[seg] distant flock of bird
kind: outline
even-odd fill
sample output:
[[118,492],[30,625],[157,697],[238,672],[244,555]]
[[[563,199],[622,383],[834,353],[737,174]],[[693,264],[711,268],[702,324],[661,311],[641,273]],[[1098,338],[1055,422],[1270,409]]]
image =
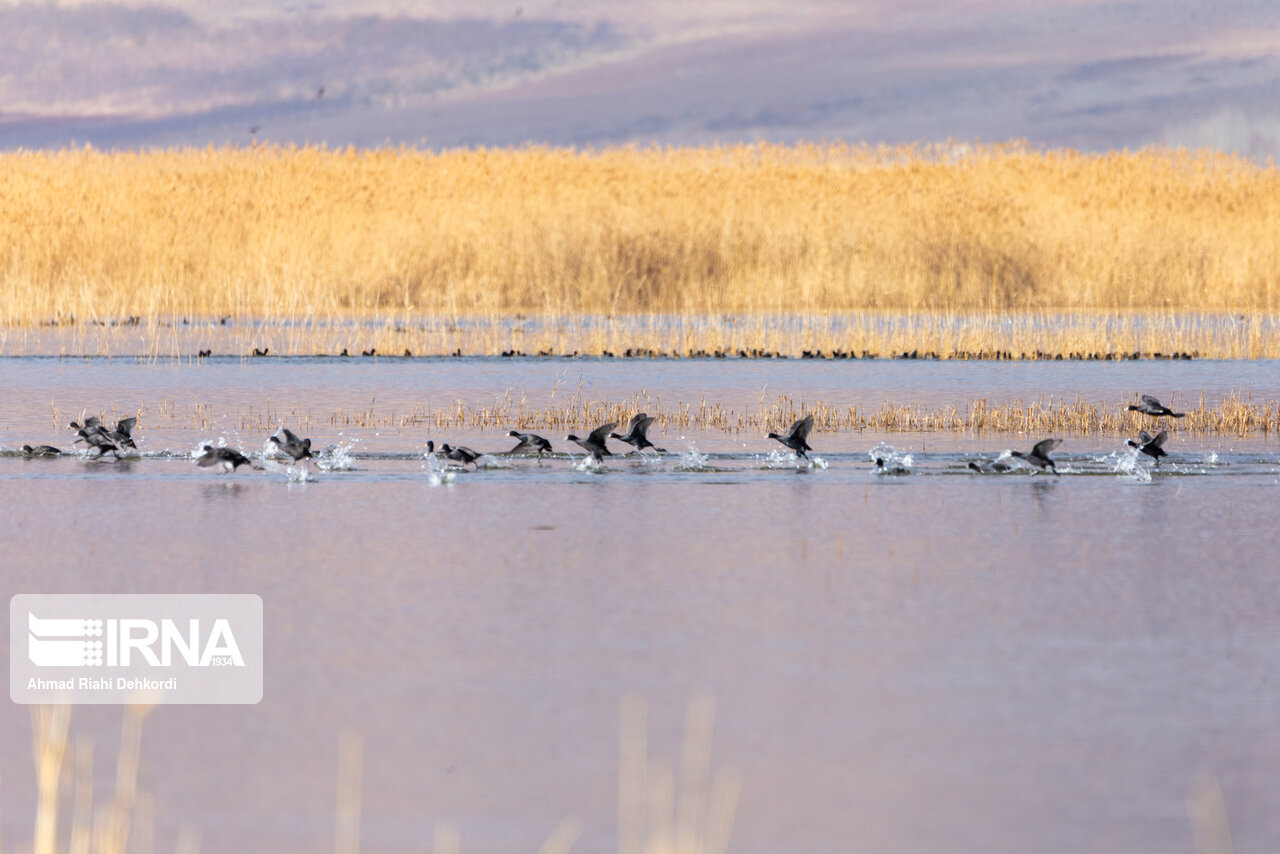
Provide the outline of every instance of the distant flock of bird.
[[[656,453],[666,453],[649,440],[648,432],[655,418],[639,412],[630,421],[624,434],[613,432],[617,422],[602,424],[584,438],[569,433],[565,438],[581,447],[597,465],[613,454],[607,444],[609,438],[629,445],[635,453],[651,449]],[[68,426],[77,433],[73,445],[83,442],[97,453],[94,460],[110,453],[119,460],[122,451],[138,448],[132,435],[137,423],[136,416],[119,420],[114,429],[108,428],[98,417],[85,417],[83,424],[73,421]],[[815,420],[811,414],[797,420],[783,433],[769,432],[767,436],[794,452],[798,459],[807,459],[812,448],[807,442]],[[196,460],[197,466],[232,471],[242,465],[253,465],[249,458],[235,449],[205,444]],[[1038,470],[1059,474],[1050,453],[1061,443],[1061,439],[1049,438],[1036,443],[1029,452],[1012,451],[1011,455]],[[278,433],[268,438],[279,451],[296,462],[312,458],[311,438],[301,438],[283,426]],[[542,456],[553,451],[551,442],[539,435],[512,430],[507,435],[517,440],[516,447],[503,453],[508,456]],[[1142,430],[1137,440],[1127,439],[1127,445],[1158,462],[1168,454],[1163,448],[1168,435],[1166,429],[1153,436]],[[439,449],[438,456],[463,466],[474,465],[485,454],[467,447],[443,443]],[[1140,403],[1128,406],[1128,410],[1156,417],[1182,418],[1186,414],[1174,412],[1150,395],[1142,395]],[[999,473],[1013,469],[1013,464],[998,459],[968,463],[969,468],[980,473]],[[33,457],[57,457],[65,453],[51,445],[22,445],[23,454]],[[877,469],[886,470],[890,464],[882,456],[874,459]],[[437,455],[435,441],[427,441],[428,455]]]

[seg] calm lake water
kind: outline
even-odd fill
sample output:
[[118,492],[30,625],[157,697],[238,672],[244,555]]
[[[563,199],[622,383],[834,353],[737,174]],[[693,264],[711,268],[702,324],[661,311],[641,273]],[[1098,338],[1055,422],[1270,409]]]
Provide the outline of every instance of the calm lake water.
[[[149,410],[138,431],[143,456],[121,462],[0,456],[0,568],[8,596],[21,592],[256,592],[264,599],[267,646],[265,698],[257,707],[159,707],[145,725],[140,785],[154,795],[157,850],[172,850],[180,824],[199,827],[204,851],[312,852],[332,847],[339,731],[364,736],[363,851],[428,850],[435,824],[457,826],[464,851],[534,852],[564,817],[583,822],[575,852],[617,849],[618,703],[630,694],[648,701],[651,752],[678,765],[687,702],[704,691],[717,702],[711,767],[736,773],[743,783],[730,852],[933,851],[996,852],[1195,851],[1185,798],[1206,774],[1219,782],[1238,852],[1280,847],[1280,577],[1276,562],[1280,449],[1274,437],[1173,437],[1159,471],[1133,459],[1116,437],[1068,437],[1054,455],[1064,476],[971,473],[967,461],[1031,447],[1038,435],[815,433],[816,466],[799,466],[763,436],[709,432],[651,437],[671,452],[655,461],[616,457],[597,472],[566,458],[498,461],[450,474],[421,455],[428,437],[493,451],[509,448],[504,428],[481,432],[330,424],[332,411],[487,405],[513,394],[534,407],[578,393],[586,400],[714,401],[749,410],[779,395],[838,406],[1079,398],[1118,404],[1146,391],[1170,403],[1213,403],[1232,392],[1280,398],[1276,363],[1036,363],[419,360],[216,360],[198,365],[96,360],[0,360],[0,448],[71,443],[64,423],[84,409]],[[227,475],[197,468],[188,455],[206,440],[259,451],[267,433],[240,427],[238,416],[271,409],[308,414],[316,447],[333,446],[305,476],[277,464]],[[0,831],[10,848],[30,840],[34,798],[28,709],[5,703],[0,730]],[[101,792],[109,791],[121,717],[118,707],[76,707],[72,727],[93,737]],[[208,427],[158,412],[207,404]],[[909,474],[877,474],[868,452],[878,451]]]

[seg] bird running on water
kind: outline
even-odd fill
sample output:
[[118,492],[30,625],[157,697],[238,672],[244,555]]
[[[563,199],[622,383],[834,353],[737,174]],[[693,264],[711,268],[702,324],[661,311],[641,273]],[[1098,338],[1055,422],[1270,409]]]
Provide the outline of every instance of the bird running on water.
[[[452,447],[447,443],[443,443],[440,449],[440,454],[446,458],[464,465],[473,464],[478,468],[476,461],[484,453],[475,451],[465,446]],[[427,444],[429,454],[435,454],[435,441],[429,440]]]
[[1061,443],[1060,439],[1044,439],[1035,445],[1030,452],[1012,451],[1012,455],[1035,467],[1040,470],[1052,471],[1054,475],[1059,475],[1054,462],[1049,456],[1050,452]]
[[241,465],[252,465],[250,459],[234,449],[226,447],[220,447],[216,448],[210,445],[204,445],[202,455],[196,459],[197,465],[201,467],[209,467],[220,466],[224,472],[232,472]]
[[617,422],[609,422],[594,429],[584,440],[572,434],[566,435],[566,440],[574,442],[586,450],[597,464],[602,463],[604,456],[613,455],[607,447],[607,439]]
[[509,437],[517,438],[518,443],[512,450],[508,451],[508,455],[536,455],[540,457],[545,453],[552,453],[551,443],[543,437],[529,433],[521,433],[513,430],[508,433]]
[[807,444],[807,438],[814,424],[814,419],[812,413],[794,422],[785,434],[780,435],[774,432],[768,433],[767,438],[775,439],[795,452],[798,458],[807,459],[806,452],[813,449]]
[[283,426],[281,430],[284,436],[283,441],[279,436],[273,435],[269,437],[269,441],[275,444],[277,448],[295,461],[312,457],[311,450],[311,438],[302,439]]
[[655,419],[642,412],[633,416],[629,423],[626,434],[611,433],[608,437],[631,445],[638,453],[647,448],[652,448],[658,453],[665,453],[664,449],[658,448],[648,439],[647,432]]
[[1163,445],[1169,435],[1165,429],[1152,438],[1145,430],[1140,432],[1137,440],[1129,439],[1126,444],[1139,452],[1153,458],[1158,467],[1161,457],[1168,456],[1167,452],[1163,449]]

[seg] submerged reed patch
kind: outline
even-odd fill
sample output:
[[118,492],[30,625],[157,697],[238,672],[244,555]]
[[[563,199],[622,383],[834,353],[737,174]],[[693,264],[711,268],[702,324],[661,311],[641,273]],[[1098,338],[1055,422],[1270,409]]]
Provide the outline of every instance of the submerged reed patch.
[[758,145],[728,147],[421,151],[261,147],[143,152],[17,152],[0,155],[5,216],[0,217],[0,327],[130,318],[253,318],[292,323],[344,317],[652,316],[794,314],[812,317],[867,310],[947,312],[1142,311],[1266,313],[1280,312],[1280,172],[1228,155],[1165,149],[1098,155],[1029,149],[1023,145],[902,147]]
[[[219,411],[205,402],[186,404],[170,400],[128,412],[140,415],[140,428],[207,431],[222,428],[270,434],[283,423],[301,430],[352,428],[424,432],[447,429],[484,430],[588,430],[606,422],[626,423],[639,411],[654,417],[654,436],[688,430],[751,434],[782,430],[803,414],[813,414],[816,432],[916,432],[1023,433],[1132,436],[1142,429],[1154,430],[1155,419],[1126,410],[1132,400],[1107,403],[1052,398],[995,402],[982,398],[932,407],[884,402],[871,405],[840,405],[783,396],[760,400],[756,407],[736,407],[713,401],[666,401],[643,392],[621,401],[588,400],[579,391],[539,406],[509,392],[488,406],[457,401],[441,407],[415,406],[410,412],[379,404],[375,398],[365,407],[316,411],[299,404],[275,404],[233,412]],[[1173,398],[1166,402],[1186,415],[1176,419],[1161,419],[1160,426],[1175,434],[1267,436],[1280,432],[1280,403],[1234,394],[1215,404]],[[54,409],[51,414],[54,429],[61,429],[69,419],[84,414]],[[120,414],[115,408],[97,414],[109,422]]]

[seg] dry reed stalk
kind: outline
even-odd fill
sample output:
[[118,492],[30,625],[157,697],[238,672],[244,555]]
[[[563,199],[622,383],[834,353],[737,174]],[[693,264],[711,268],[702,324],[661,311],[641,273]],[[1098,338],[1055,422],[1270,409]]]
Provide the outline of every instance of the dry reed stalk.
[[354,731],[344,730],[339,736],[337,807],[335,813],[335,854],[358,854],[360,847],[360,822],[362,805],[363,741],[360,735]]
[[1215,775],[1207,771],[1199,774],[1193,782],[1185,798],[1186,811],[1192,826],[1197,851],[1206,854],[1234,854],[1234,847],[1229,820],[1221,787]]
[[737,775],[721,772],[711,775],[710,756],[714,704],[705,694],[692,700],[686,721],[678,787],[670,761],[649,756],[645,704],[634,697],[623,699],[621,718],[619,778],[619,854],[722,854],[727,849],[741,785]]
[[32,715],[37,789],[37,806],[35,830],[32,848],[33,854],[56,854],[60,787],[71,709],[70,704],[59,704],[51,706],[31,706]]
[[[118,755],[115,791],[109,801],[95,807],[94,801],[92,745],[85,737],[77,738],[71,762],[67,760],[66,751],[71,709],[70,704],[36,705],[31,707],[37,786],[37,803],[31,851],[35,854],[56,854],[59,849],[57,836],[63,791],[74,789],[67,849],[72,854],[123,854],[127,851],[150,852],[153,839],[152,799],[149,794],[138,791],[137,785],[142,725],[154,705],[147,703],[135,703],[125,707],[120,751]],[[74,779],[64,780],[64,773],[70,765]],[[131,842],[131,829],[136,831]]]

